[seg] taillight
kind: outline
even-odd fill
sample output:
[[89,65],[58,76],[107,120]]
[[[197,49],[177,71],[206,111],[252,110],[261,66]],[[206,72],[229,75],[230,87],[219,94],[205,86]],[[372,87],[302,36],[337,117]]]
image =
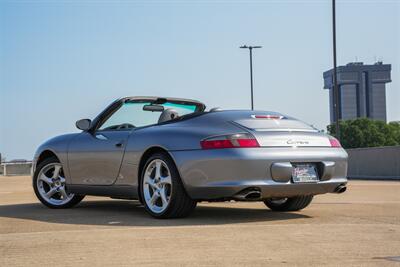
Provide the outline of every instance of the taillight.
[[204,149],[212,149],[233,148],[242,148],[255,147],[259,147],[259,145],[257,141],[252,135],[244,133],[239,134],[227,135],[207,138],[199,142],[203,150]]
[[332,137],[330,138],[329,139],[331,146],[332,147],[341,147],[341,145],[339,141],[335,138]]

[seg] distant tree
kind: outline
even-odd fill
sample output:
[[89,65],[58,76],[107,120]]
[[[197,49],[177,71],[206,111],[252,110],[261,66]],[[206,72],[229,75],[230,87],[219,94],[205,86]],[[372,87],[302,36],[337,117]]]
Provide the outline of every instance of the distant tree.
[[400,121],[395,121],[397,122],[390,122],[388,125],[389,128],[392,133],[391,133],[394,137],[395,143],[396,141],[399,145],[400,143]]
[[[391,122],[387,124],[385,122],[377,120],[373,120],[366,118],[357,118],[359,119],[352,120],[340,121],[341,138],[340,139],[341,143],[344,148],[357,148],[366,147],[389,146],[400,145],[400,122]],[[328,133],[336,137],[335,125],[333,124],[327,126]]]

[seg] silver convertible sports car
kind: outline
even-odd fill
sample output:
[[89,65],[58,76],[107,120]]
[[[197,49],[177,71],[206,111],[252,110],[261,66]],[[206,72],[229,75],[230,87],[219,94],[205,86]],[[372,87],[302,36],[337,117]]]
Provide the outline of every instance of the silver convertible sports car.
[[93,120],[85,119],[77,121],[76,126],[82,132],[63,135],[51,139],[40,146],[35,154],[33,174],[33,188],[39,200],[49,208],[68,208],[77,204],[87,195],[93,195],[124,199],[138,199],[144,206],[148,213],[157,218],[186,217],[196,206],[198,201],[263,201],[272,211],[297,211],[309,205],[314,195],[326,193],[341,193],[346,190],[347,154],[336,139],[315,129],[311,126],[291,117],[274,112],[262,111],[222,110],[216,108],[206,111],[204,103],[187,99],[152,97],[128,97],[117,100],[110,105]]

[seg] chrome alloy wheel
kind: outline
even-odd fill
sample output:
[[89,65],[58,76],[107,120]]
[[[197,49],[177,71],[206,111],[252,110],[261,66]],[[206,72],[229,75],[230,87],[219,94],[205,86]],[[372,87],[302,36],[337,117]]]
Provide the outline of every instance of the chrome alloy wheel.
[[159,159],[155,159],[149,163],[146,168],[143,179],[143,196],[148,208],[153,212],[159,214],[166,210],[170,202],[172,191],[171,173],[167,165],[163,160]]
[[67,194],[65,187],[65,179],[64,174],[61,163],[50,163],[42,168],[37,176],[36,185],[39,193],[44,200],[53,205],[63,205],[69,202],[74,196],[74,194]]

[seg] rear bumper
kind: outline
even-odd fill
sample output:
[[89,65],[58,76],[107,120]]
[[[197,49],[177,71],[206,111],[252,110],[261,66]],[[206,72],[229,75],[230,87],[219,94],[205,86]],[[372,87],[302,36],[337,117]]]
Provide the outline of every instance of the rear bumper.
[[328,193],[333,193],[338,186],[347,184],[347,178],[342,178],[340,179],[333,179],[329,181],[325,181],[316,183],[302,184],[284,183],[257,181],[247,181],[246,183],[226,184],[215,186],[189,187],[188,194],[194,199],[201,200],[224,199],[232,199],[241,191],[248,188],[259,188],[261,192],[261,198],[264,199],[274,197],[289,197],[303,195],[314,195]]
[[[313,195],[334,192],[337,187],[347,183],[347,154],[342,148],[308,148],[256,148],[201,150],[183,151],[172,151],[171,154],[176,163],[184,185],[191,198],[200,200],[227,199],[231,198],[244,189],[251,187],[256,187],[260,189],[262,198],[277,197],[286,197],[300,195]],[[300,162],[318,163],[322,166],[328,166],[320,174],[321,179],[318,183],[294,184],[291,180],[291,173],[287,171],[288,164]],[[271,166],[278,166],[284,162],[282,171]]]

